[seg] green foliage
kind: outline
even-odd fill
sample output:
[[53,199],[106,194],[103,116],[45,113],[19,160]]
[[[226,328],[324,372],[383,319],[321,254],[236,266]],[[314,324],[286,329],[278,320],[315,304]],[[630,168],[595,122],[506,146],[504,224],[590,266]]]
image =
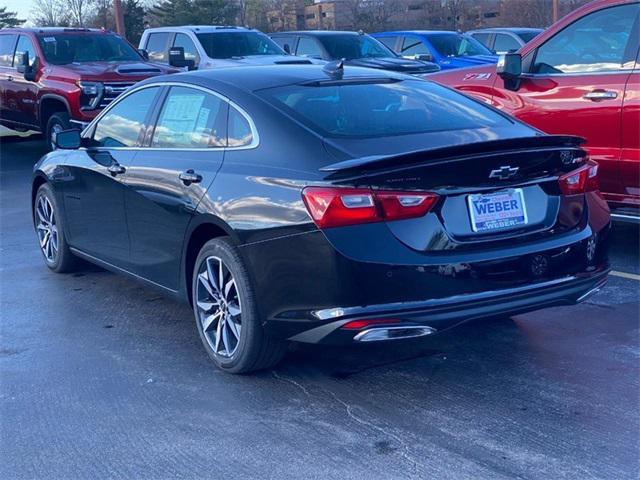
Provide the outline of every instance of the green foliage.
[[0,7],[0,28],[11,27],[19,26],[26,21],[17,18],[17,14],[14,12],[7,11],[7,7]]
[[162,26],[191,25],[234,25],[238,11],[237,3],[226,0],[165,0],[153,5],[149,11],[149,15],[157,25]]

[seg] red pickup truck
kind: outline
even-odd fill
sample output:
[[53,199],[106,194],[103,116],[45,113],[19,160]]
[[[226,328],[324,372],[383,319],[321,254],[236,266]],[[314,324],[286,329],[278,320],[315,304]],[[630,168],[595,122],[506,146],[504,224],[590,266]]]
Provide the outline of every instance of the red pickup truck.
[[478,97],[547,133],[579,135],[586,139],[585,147],[600,166],[600,188],[611,206],[613,218],[637,222],[640,218],[640,73],[639,51],[640,31],[640,2],[628,0],[596,0],[576,10],[559,21],[515,53],[506,54],[496,65],[481,66],[432,74],[428,78]]
[[0,30],[0,124],[14,130],[33,130],[43,133],[48,147],[53,148],[53,138],[56,133],[74,125],[83,126],[92,119],[119,94],[134,83],[154,75],[177,72],[170,67],[150,63],[123,38],[111,32],[94,29],[48,28],[13,28]]

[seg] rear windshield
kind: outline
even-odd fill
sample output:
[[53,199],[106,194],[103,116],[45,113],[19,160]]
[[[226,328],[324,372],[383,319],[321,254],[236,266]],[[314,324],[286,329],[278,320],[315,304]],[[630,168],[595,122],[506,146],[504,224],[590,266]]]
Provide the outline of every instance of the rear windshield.
[[63,34],[46,34],[38,35],[38,40],[45,57],[48,63],[59,65],[74,63],[124,61],[141,61],[141,57],[134,48],[120,37],[110,34],[77,34],[65,33]]
[[377,58],[394,57],[397,55],[380,42],[370,37],[363,35],[350,35],[332,34],[321,37],[321,41],[327,51],[332,59],[341,59],[343,58],[348,60],[364,58]]
[[352,83],[345,82],[328,84],[294,85],[262,90],[257,93],[322,136],[364,138],[378,136],[388,136],[509,125],[510,121],[506,117],[479,103],[438,84],[419,80]]
[[208,56],[215,59],[226,59],[230,58],[260,55],[286,55],[286,53],[274,42],[264,34],[256,32],[218,32],[216,33],[198,33],[197,36]]
[[492,52],[478,41],[469,36],[455,33],[446,33],[444,34],[438,34],[430,35],[428,39],[439,54],[446,57],[456,57],[476,55],[493,55]]

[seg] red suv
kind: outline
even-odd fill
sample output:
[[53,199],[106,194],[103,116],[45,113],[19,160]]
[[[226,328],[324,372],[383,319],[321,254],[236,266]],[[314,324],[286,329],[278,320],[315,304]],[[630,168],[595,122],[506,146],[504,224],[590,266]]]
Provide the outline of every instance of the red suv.
[[600,187],[612,209],[614,218],[638,221],[640,212],[640,99],[639,27],[640,2],[627,0],[598,0],[578,9],[556,23],[515,53],[505,55],[496,66],[482,66],[428,75],[430,79],[474,95],[547,133],[572,134],[584,137],[590,156],[600,163]]
[[15,130],[34,130],[44,133],[47,144],[53,149],[53,138],[56,133],[69,128],[74,124],[81,127],[91,120],[120,93],[135,83],[151,76],[178,71],[168,67],[150,63],[123,38],[111,32],[92,29],[46,28],[15,28],[0,30],[0,124]]

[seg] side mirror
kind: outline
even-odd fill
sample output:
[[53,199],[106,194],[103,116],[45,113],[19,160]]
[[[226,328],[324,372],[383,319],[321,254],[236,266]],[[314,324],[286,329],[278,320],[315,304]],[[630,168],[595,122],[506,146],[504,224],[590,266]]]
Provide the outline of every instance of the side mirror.
[[415,59],[418,60],[428,62],[433,62],[434,60],[433,55],[429,53],[425,54],[419,54],[415,56]]
[[22,74],[27,81],[35,81],[35,67],[36,63],[30,66],[29,51],[25,51],[18,54],[17,63],[16,67],[18,72]]
[[57,133],[54,140],[56,148],[63,149],[76,149],[80,148],[82,144],[82,140],[80,134],[80,130],[74,129],[70,129],[72,130],[67,130]]
[[505,88],[514,91],[519,89],[522,72],[522,58],[520,54],[516,53],[505,53],[507,54],[500,55],[497,63],[496,70],[497,75],[503,79]]
[[138,49],[138,51],[143,58],[148,61],[149,59],[149,55],[147,50],[145,49]]
[[285,43],[283,47],[283,49],[287,54],[291,54],[291,48],[289,44],[287,43]]
[[195,60],[188,60],[185,58],[184,49],[183,47],[171,47],[169,51],[169,64],[174,67],[181,68],[187,67],[188,70],[193,70],[195,67]]

